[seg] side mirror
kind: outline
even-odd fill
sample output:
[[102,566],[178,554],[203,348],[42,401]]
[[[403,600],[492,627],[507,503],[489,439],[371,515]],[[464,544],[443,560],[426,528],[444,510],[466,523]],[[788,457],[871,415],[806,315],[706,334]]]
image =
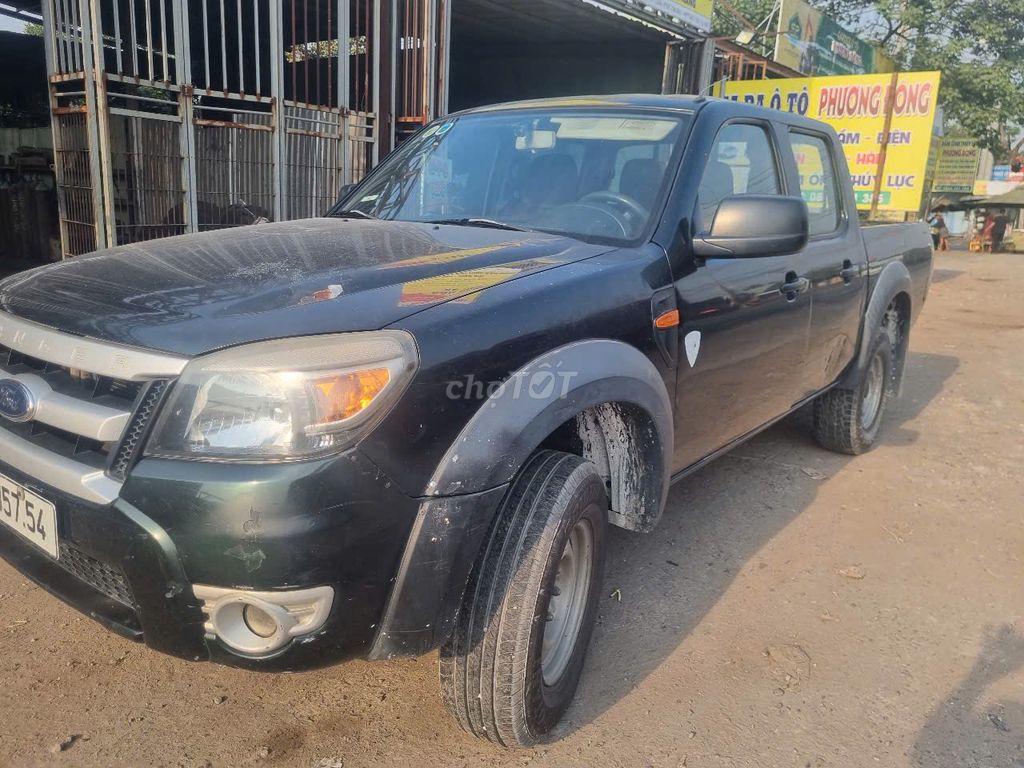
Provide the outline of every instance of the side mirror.
[[355,188],[356,184],[346,184],[341,186],[338,193],[337,202],[340,202],[349,195],[350,192]]
[[764,195],[740,195],[726,198],[720,203],[709,233],[695,237],[693,244],[694,254],[702,258],[743,258],[782,255],[800,251],[808,241],[808,211],[806,203],[801,198]]

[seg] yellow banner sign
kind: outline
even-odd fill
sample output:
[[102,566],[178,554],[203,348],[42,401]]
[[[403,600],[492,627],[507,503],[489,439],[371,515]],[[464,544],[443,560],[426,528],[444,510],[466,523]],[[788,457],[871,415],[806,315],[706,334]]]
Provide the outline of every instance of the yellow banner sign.
[[847,159],[859,209],[870,209],[877,174],[881,169],[882,181],[877,209],[891,211],[915,211],[920,208],[933,129],[940,76],[939,72],[900,73],[892,98],[892,114],[884,167],[879,169],[880,153],[892,80],[891,74],[801,78],[726,82],[724,96],[731,99],[799,114],[828,123],[838,132]]
[[713,0],[644,0],[643,5],[655,9],[678,19],[703,32],[707,32],[711,30],[713,11]]

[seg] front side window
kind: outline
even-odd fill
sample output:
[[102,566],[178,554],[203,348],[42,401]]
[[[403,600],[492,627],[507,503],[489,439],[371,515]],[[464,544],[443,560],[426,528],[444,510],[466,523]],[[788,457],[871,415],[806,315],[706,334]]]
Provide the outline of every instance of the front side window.
[[781,194],[781,184],[772,143],[764,127],[755,124],[735,123],[724,126],[719,132],[714,144],[698,190],[698,231],[708,232],[720,204],[727,197],[747,194],[772,195]]
[[800,133],[792,133],[790,142],[798,170],[801,195],[807,204],[809,215],[809,236],[823,235],[833,232],[838,228],[840,217],[838,190],[830,146],[823,137]]
[[546,231],[590,240],[633,241],[648,230],[666,192],[668,168],[690,123],[689,115],[575,109],[562,111],[531,110],[469,114],[434,123],[412,138],[356,189],[342,208],[390,221],[449,222],[484,219],[524,229]]

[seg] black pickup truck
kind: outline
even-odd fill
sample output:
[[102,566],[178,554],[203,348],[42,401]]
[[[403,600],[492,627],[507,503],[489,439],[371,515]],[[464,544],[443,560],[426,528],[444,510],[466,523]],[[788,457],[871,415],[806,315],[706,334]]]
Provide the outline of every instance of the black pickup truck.
[[599,601],[608,524],[643,533],[656,530],[670,484],[805,404],[812,403],[814,435],[825,448],[855,454],[872,447],[887,403],[899,388],[910,328],[925,300],[931,272],[930,235],[921,223],[861,227],[838,137],[824,124],[713,98],[630,96],[518,103],[453,114],[426,127],[352,190],[324,218],[254,226],[128,245],[13,276],[0,284],[0,554],[28,577],[113,630],[175,656],[265,670],[296,670],[356,657],[382,659],[439,649],[443,701],[465,729],[504,745],[531,744],[553,726],[574,695]]

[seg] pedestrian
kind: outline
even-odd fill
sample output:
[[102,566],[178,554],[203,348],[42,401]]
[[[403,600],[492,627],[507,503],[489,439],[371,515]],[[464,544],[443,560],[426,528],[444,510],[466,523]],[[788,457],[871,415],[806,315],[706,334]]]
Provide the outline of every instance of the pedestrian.
[[947,248],[948,246],[948,238],[949,232],[940,209],[937,209],[927,221],[935,250],[946,250],[941,247],[943,241],[943,237],[947,238]]
[[998,252],[1001,248],[1009,223],[1009,219],[1004,208],[997,211],[993,219],[993,224],[991,232],[992,240],[992,252]]
[[992,213],[985,213],[984,221],[981,232],[981,236],[983,247],[989,252],[994,251],[994,239],[995,217]]

